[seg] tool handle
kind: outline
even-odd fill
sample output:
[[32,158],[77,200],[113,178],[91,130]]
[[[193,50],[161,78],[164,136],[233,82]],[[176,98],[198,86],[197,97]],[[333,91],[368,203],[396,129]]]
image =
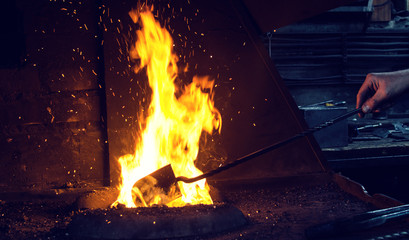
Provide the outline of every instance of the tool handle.
[[242,157],[241,157],[234,161],[225,165],[208,172],[192,178],[188,178],[183,176],[176,177],[176,181],[182,181],[188,183],[195,182],[204,178],[210,177],[216,174],[248,161],[259,156],[276,149],[281,147],[298,139],[318,131],[322,129],[330,126],[362,111],[361,108],[359,108],[348,112],[335,118],[321,124],[313,128],[308,129],[287,139],[258,150]]

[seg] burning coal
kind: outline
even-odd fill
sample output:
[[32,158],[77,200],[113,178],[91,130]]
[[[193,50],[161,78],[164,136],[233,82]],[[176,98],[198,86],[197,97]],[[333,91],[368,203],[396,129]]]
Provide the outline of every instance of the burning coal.
[[214,82],[207,77],[193,77],[191,83],[181,87],[175,86],[174,82],[178,77],[178,59],[173,50],[173,39],[167,30],[161,26],[149,10],[143,11],[130,11],[130,16],[135,23],[140,24],[141,29],[136,32],[137,40],[130,52],[130,57],[139,63],[135,68],[136,73],[146,71],[152,93],[147,117],[141,120],[141,136],[136,145],[135,153],[120,157],[118,161],[121,166],[121,176],[120,193],[114,205],[123,204],[127,207],[148,206],[155,204],[165,204],[169,206],[183,206],[187,204],[213,204],[212,200],[209,194],[209,188],[205,179],[189,184],[178,182],[180,193],[172,189],[167,193],[153,187],[155,179],[145,181],[142,186],[135,186],[136,182],[160,168],[170,164],[176,176],[194,177],[203,173],[195,167],[194,162],[198,155],[200,138],[203,132],[211,134],[216,130],[221,131],[221,115],[214,105],[214,94],[213,90]]

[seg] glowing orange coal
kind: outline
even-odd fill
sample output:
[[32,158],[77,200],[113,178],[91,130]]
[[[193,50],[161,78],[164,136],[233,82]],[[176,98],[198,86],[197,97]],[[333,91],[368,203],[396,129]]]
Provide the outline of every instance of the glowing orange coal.
[[[135,153],[126,155],[119,158],[119,162],[121,166],[121,178],[120,193],[114,205],[121,203],[128,207],[145,206],[165,203],[169,206],[182,206],[188,204],[212,204],[212,200],[209,194],[209,188],[205,179],[194,183],[189,184],[178,182],[182,196],[168,203],[167,199],[174,199],[174,196],[165,195],[158,189],[145,190],[148,188],[153,188],[152,184],[140,187],[134,186],[136,182],[160,168],[170,164],[176,176],[193,177],[203,173],[193,165],[198,154],[200,137],[203,131],[211,134],[216,130],[221,131],[221,117],[219,111],[214,107],[213,90],[214,81],[210,81],[208,77],[194,77],[191,83],[178,89],[173,82],[178,76],[177,57],[173,51],[173,41],[168,31],[160,26],[159,22],[155,20],[151,12],[146,11],[131,11],[130,16],[134,22],[140,24],[141,29],[136,32],[137,40],[130,52],[131,58],[139,60],[140,64],[135,68],[135,72],[146,70],[152,92],[147,118],[141,120],[145,123],[141,133],[141,137],[136,145]],[[146,196],[145,192],[150,192],[152,196]]]

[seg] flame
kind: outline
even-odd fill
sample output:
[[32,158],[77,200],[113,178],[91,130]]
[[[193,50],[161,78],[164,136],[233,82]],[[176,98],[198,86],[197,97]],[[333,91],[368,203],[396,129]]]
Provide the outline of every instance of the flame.
[[[190,84],[182,87],[178,90],[174,83],[178,75],[177,57],[173,51],[173,41],[168,31],[160,26],[150,11],[130,11],[130,15],[133,21],[141,25],[141,29],[136,32],[137,40],[130,52],[131,58],[138,59],[140,63],[135,69],[136,74],[145,68],[149,81],[149,85],[152,90],[151,100],[148,111],[148,116],[142,121],[146,123],[141,132],[141,139],[137,143],[135,153],[123,156],[118,159],[121,166],[121,183],[119,196],[113,206],[119,203],[123,204],[127,207],[146,206],[164,203],[170,206],[182,206],[188,204],[212,204],[208,186],[205,179],[189,184],[178,182],[181,196],[175,200],[166,203],[170,199],[174,198],[175,188],[166,195],[160,190],[153,188],[154,180],[142,186],[135,186],[136,182],[160,168],[170,164],[176,176],[194,177],[203,173],[195,167],[194,162],[198,155],[200,138],[203,131],[212,134],[214,130],[221,130],[221,117],[219,111],[214,107],[213,96],[213,90],[214,82],[207,77],[199,77],[195,76]],[[153,193],[153,196],[146,196],[147,192]]]

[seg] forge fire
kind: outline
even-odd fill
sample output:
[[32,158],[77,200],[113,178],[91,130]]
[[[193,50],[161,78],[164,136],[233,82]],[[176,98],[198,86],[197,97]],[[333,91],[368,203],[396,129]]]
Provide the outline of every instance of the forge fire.
[[[142,28],[136,31],[137,39],[130,52],[131,58],[139,62],[134,69],[135,73],[146,72],[152,92],[147,118],[143,118],[144,114],[140,114],[140,137],[136,146],[135,153],[123,156],[118,159],[121,166],[121,178],[120,193],[114,205],[123,204],[127,207],[148,206],[155,204],[165,204],[169,206],[183,206],[187,204],[212,204],[208,186],[205,179],[191,184],[177,183],[180,191],[176,191],[176,185],[172,187],[167,193],[155,186],[155,179],[146,182],[139,188],[134,185],[137,181],[158,169],[170,164],[176,176],[194,177],[203,173],[193,165],[199,150],[199,141],[203,131],[211,135],[215,130],[221,132],[221,116],[218,110],[214,107],[213,94],[214,81],[205,76],[203,77],[195,76],[190,84],[185,86],[176,86],[175,81],[178,77],[178,58],[173,51],[173,41],[168,31],[156,21],[151,11],[146,9],[142,11],[134,10],[129,13],[134,23],[139,24]],[[180,192],[182,196],[175,196]]]
[[[315,236],[345,234],[336,239],[386,239],[392,236],[409,237],[409,223],[398,219],[409,212],[409,205],[391,209],[409,199],[406,191],[409,150],[408,138],[409,110],[392,112],[396,118],[380,120],[382,125],[372,129],[375,119],[342,118],[341,126],[325,136],[332,139],[345,136],[347,146],[326,148],[309,127],[336,124],[333,118],[355,108],[355,89],[369,72],[409,66],[408,42],[409,12],[395,9],[396,20],[389,19],[384,28],[369,18],[387,17],[383,12],[400,1],[360,1],[330,0],[315,4],[309,1],[193,0],[8,0],[1,3],[0,65],[0,239],[50,239],[67,240],[90,239],[205,239],[220,240],[243,239],[307,239]],[[362,221],[362,216],[395,222],[360,232],[346,232],[351,227],[328,233],[320,231],[322,224],[343,222],[344,218]],[[308,108],[303,113],[298,106],[319,106],[317,122],[308,122]],[[342,176],[339,171],[364,184],[367,191],[358,183]],[[394,192],[402,193],[394,199],[386,196]]]

